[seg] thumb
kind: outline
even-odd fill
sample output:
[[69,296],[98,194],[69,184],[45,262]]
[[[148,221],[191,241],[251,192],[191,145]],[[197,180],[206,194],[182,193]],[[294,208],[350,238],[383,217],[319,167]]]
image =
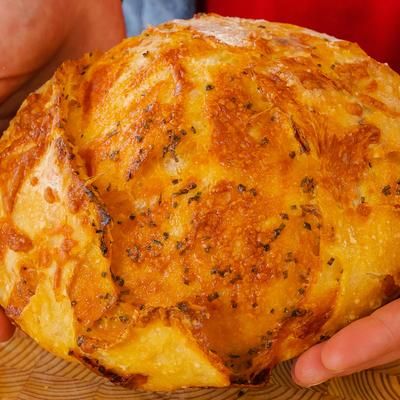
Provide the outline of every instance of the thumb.
[[400,358],[400,299],[379,309],[367,317],[354,322],[340,331],[328,341],[317,345],[305,352],[297,361],[293,369],[293,379],[302,386],[309,386],[320,383],[335,376],[344,375],[392,361]]

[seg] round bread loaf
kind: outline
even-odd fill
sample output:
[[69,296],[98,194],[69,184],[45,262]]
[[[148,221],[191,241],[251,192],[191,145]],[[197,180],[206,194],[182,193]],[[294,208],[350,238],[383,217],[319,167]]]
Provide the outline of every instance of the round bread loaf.
[[400,78],[390,68],[371,59],[357,45],[291,25],[203,15],[188,21],[175,21],[147,29],[142,35],[126,40],[105,54],[89,54],[78,61],[65,63],[38,92],[30,94],[0,141],[0,303],[16,324],[48,350],[60,356],[78,360],[117,383],[149,390],[166,390],[194,386],[222,387],[232,384],[263,384],[274,364],[293,357],[399,294],[400,266]]

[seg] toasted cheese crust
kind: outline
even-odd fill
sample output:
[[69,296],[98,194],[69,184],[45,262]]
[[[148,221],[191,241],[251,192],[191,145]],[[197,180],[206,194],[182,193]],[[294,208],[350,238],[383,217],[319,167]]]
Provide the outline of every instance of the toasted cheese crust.
[[65,63],[42,89],[28,97],[0,143],[0,301],[10,317],[44,347],[60,356],[77,359],[114,382],[150,390],[170,390],[182,387],[265,383],[270,369],[277,363],[293,357],[353,321],[399,295],[400,268],[400,77],[388,67],[371,59],[357,45],[291,25],[204,15],[188,21],[175,21],[147,29],[141,36],[128,39],[105,54],[89,54],[78,61]]

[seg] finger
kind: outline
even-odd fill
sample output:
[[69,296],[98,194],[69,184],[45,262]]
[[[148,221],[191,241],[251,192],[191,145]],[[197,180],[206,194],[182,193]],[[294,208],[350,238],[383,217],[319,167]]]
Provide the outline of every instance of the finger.
[[329,370],[339,372],[356,368],[369,363],[395,351],[399,350],[400,340],[400,301],[398,300],[379,309],[369,316],[354,322],[333,336],[323,347],[321,353],[321,360],[323,365]]
[[322,364],[321,357],[321,349],[324,344],[320,344],[313,347],[302,355],[294,364],[292,370],[292,377],[295,383],[301,386],[307,387],[316,385],[334,377],[345,376],[357,372],[379,366],[384,365],[397,360],[400,360],[400,350],[383,355],[383,356],[353,368],[339,372],[329,370]]
[[4,313],[4,312],[1,308],[0,311],[0,342],[2,342],[6,341],[11,338],[15,329],[13,325],[10,322]]
[[319,384],[328,379],[332,376],[333,372],[325,368],[321,360],[321,354],[322,348],[326,343],[321,343],[314,346],[301,355],[295,362],[292,368],[292,378],[295,383],[301,386],[307,387]]
[[372,361],[366,368],[371,368],[380,366],[391,363],[395,361],[400,360],[400,349],[393,352],[391,352],[377,359]]
[[292,374],[295,382],[302,386],[309,386],[317,384],[336,376],[341,376],[396,360],[400,357],[399,347],[400,343],[400,301],[398,300],[383,307],[375,312],[370,316],[357,321],[340,331],[328,341],[317,345],[305,352],[294,365]]

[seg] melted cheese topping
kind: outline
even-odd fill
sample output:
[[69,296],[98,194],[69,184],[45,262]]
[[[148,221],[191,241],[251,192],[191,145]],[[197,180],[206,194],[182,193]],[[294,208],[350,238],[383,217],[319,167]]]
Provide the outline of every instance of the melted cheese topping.
[[[0,257],[1,301],[13,318],[44,346],[61,355],[70,354],[116,383],[164,391],[185,386],[225,386],[231,383],[263,383],[271,366],[294,356],[398,294],[400,247],[400,79],[392,70],[368,57],[357,45],[289,25],[203,15],[190,21],[175,21],[150,29],[104,54],[87,55],[81,61],[66,63],[43,89],[29,98],[0,142]],[[54,324],[65,327],[61,347]]]

